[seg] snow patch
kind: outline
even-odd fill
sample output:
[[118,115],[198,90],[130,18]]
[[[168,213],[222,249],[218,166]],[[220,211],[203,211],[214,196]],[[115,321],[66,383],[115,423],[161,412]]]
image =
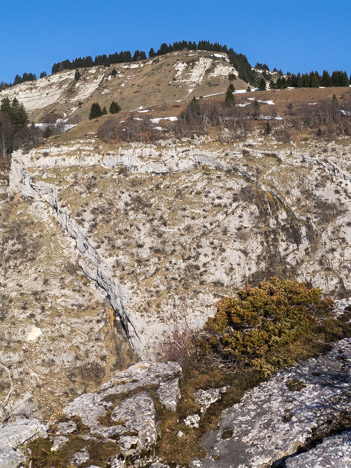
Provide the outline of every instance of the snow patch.
[[154,123],[158,123],[162,120],[176,121],[179,119],[176,117],[173,116],[169,117],[165,117],[153,118],[149,120]]

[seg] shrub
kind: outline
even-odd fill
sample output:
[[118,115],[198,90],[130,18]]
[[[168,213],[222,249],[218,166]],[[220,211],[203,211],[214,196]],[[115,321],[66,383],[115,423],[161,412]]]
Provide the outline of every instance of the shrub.
[[320,327],[324,324],[330,326],[330,314],[332,303],[331,299],[322,299],[320,290],[315,288],[309,289],[305,284],[290,280],[281,280],[273,277],[269,282],[260,283],[259,287],[247,287],[239,292],[237,298],[228,297],[221,300],[217,303],[218,310],[215,316],[209,319],[201,338],[201,345],[205,347],[207,352],[220,356],[222,360],[238,363],[256,368],[267,375],[284,366],[293,364],[289,353],[285,352],[289,346],[295,343],[301,338],[312,337],[314,333],[321,332]]

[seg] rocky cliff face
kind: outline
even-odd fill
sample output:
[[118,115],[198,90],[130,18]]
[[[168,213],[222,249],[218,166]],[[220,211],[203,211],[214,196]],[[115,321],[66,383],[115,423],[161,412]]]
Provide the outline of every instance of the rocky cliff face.
[[[114,146],[101,143],[93,138],[63,146],[48,145],[26,154],[18,152],[13,155],[8,189],[6,178],[1,199],[3,264],[1,270],[2,300],[0,329],[1,415],[6,435],[7,426],[29,417],[31,422],[20,427],[19,444],[48,429],[35,418],[46,421],[64,407],[71,408],[66,415],[84,417],[69,402],[83,394],[78,401],[98,401],[89,395],[112,376],[117,368],[125,368],[138,358],[154,359],[158,343],[178,327],[200,328],[213,311],[217,299],[250,282],[266,279],[271,275],[292,276],[322,288],[335,297],[348,297],[350,290],[351,194],[349,148],[332,143],[324,146],[312,143],[298,147],[278,145],[273,139],[250,138],[245,143],[220,145],[206,139],[159,142],[157,146],[141,144]],[[115,437],[134,437],[144,423],[153,427],[148,437],[155,439],[154,393],[150,396],[145,388],[136,401],[147,414],[138,427],[127,425]],[[215,444],[233,444],[234,436],[217,443],[212,434],[204,443],[208,456],[193,462],[195,466],[230,466],[216,463]],[[268,459],[251,466],[266,466],[297,449],[290,441],[285,452],[275,448]],[[79,441],[79,456],[72,466],[89,466],[90,449]],[[49,436],[59,449],[71,433],[68,425]],[[124,420],[131,401],[116,409],[115,422]],[[264,445],[264,440],[254,455],[247,453],[243,466],[257,458]],[[176,372],[162,388],[173,388],[176,396]],[[310,425],[304,432],[304,442],[312,429]],[[103,417],[110,406],[103,403],[104,412],[97,414]],[[113,466],[122,466],[117,456]],[[132,447],[140,442],[128,440]],[[188,423],[197,425],[197,417]]]
[[205,141],[194,145],[187,143],[160,146],[136,145],[109,150],[91,140],[83,146],[50,147],[24,155],[19,152],[12,157],[11,190],[36,201],[41,211],[54,217],[62,227],[64,235],[74,241],[71,245],[81,269],[108,297],[115,314],[119,316],[133,346],[141,358],[149,357],[156,338],[185,323],[192,327],[199,328],[212,312],[215,300],[250,281],[265,279],[271,275],[292,275],[337,296],[347,294],[351,289],[349,264],[351,228],[350,217],[350,182],[347,175],[348,158],[342,147],[328,147],[324,152],[313,146],[302,151],[275,148],[259,141],[245,145],[211,146]]

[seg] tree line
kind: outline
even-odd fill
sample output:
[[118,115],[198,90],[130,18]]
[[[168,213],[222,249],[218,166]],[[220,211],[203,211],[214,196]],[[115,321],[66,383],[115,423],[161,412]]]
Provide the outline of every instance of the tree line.
[[[190,50],[203,50],[224,53],[228,55],[230,62],[238,72],[239,78],[254,86],[257,85],[258,77],[257,72],[252,67],[245,55],[236,53],[233,49],[221,44],[217,42],[203,41],[196,42],[183,40],[174,42],[171,44],[162,43],[156,52],[152,47],[147,54],[142,50],[136,50],[133,55],[130,51],[116,52],[110,55],[105,54],[94,56],[79,57],[72,60],[66,60],[56,63],[52,67],[52,74],[65,70],[76,70],[80,68],[87,68],[95,66],[109,66],[115,64],[133,62],[164,55],[175,51]],[[288,87],[348,86],[351,81],[351,76],[348,78],[346,71],[333,71],[331,76],[326,70],[321,76],[317,71],[301,74],[302,73],[295,74],[287,73],[287,77],[284,77],[282,71],[274,68],[274,72],[278,72],[279,75],[277,81],[271,80],[271,88],[275,88],[282,89]],[[32,73],[25,73],[21,76],[17,74],[13,83],[8,83],[0,82],[0,91],[8,87],[28,81],[32,81],[37,79],[36,75]],[[255,68],[263,70],[264,79],[269,80],[269,67],[265,64],[257,63]],[[47,76],[46,72],[41,72],[40,78]]]
[[318,71],[301,74],[302,73],[294,74],[287,73],[287,77],[279,76],[276,81],[272,80],[270,82],[270,88],[275,89],[283,89],[289,87],[306,88],[310,87],[314,88],[323,87],[346,87],[350,85],[351,79],[347,75],[346,71],[333,71],[331,76],[328,71],[324,70],[321,76]]
[[[256,72],[252,68],[245,55],[236,53],[233,49],[215,42],[205,41],[194,42],[190,41],[179,41],[172,44],[162,43],[159,49],[156,51],[152,48],[149,50],[148,57],[151,58],[164,55],[174,51],[191,50],[202,50],[227,53],[230,61],[237,70],[240,78],[254,85],[256,81]],[[147,59],[147,55],[145,51],[141,50],[136,50],[133,55],[128,51],[117,52],[107,55],[105,54],[96,56],[94,59],[90,56],[77,58],[71,61],[67,59],[61,62],[55,63],[52,68],[52,74],[65,70],[69,70],[79,68],[86,68],[96,66],[109,66],[113,64],[138,61]]]
[[[37,78],[36,74],[30,73],[23,73],[23,75],[21,76],[17,74],[14,79],[13,83],[6,83],[2,81],[0,83],[0,91],[1,91],[9,87],[20,84],[24,82],[32,81],[36,81],[38,79]],[[40,75],[40,79],[48,75],[47,74],[44,70]]]

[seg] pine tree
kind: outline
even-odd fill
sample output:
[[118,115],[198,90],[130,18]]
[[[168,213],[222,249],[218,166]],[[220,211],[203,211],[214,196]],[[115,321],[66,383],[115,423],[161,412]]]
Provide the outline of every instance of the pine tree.
[[11,105],[10,100],[8,97],[6,97],[2,100],[1,107],[1,111],[9,114],[11,109]]
[[320,82],[319,77],[315,74],[314,74],[312,79],[311,82],[311,87],[314,88],[319,88],[320,84]]
[[47,126],[44,131],[43,133],[43,137],[46,139],[49,138],[52,134],[52,130],[50,126]]
[[105,106],[104,106],[102,110],[102,115],[107,115],[107,110]]
[[229,89],[234,93],[235,92],[235,88],[233,84],[231,83],[228,88]]
[[13,124],[14,124],[19,127],[23,127],[27,124],[28,120],[28,117],[24,107],[16,98],[14,98],[11,104],[10,110],[9,112],[9,116]]
[[255,99],[254,104],[253,102],[254,110],[253,116],[256,120],[257,119],[260,117],[260,106],[259,102]]
[[272,128],[269,121],[267,121],[265,128],[265,132],[264,130],[265,135],[267,135],[271,134],[272,130]]
[[111,73],[111,76],[116,76],[117,74],[117,72],[115,68],[114,67]]
[[259,82],[259,90],[262,91],[266,90],[266,82],[264,78],[262,77]]
[[235,99],[233,93],[233,92],[230,86],[229,86],[226,93],[225,100],[225,105],[228,107],[233,107],[235,104]]
[[90,120],[96,118],[101,117],[102,115],[102,111],[100,105],[97,103],[93,103],[90,110],[89,118]]
[[80,79],[81,75],[78,69],[75,71],[74,80],[77,81]]
[[194,116],[200,116],[201,114],[201,110],[200,105],[198,99],[197,100],[194,96],[190,104],[190,111],[193,117]]
[[328,71],[324,70],[322,75],[321,82],[321,86],[327,87],[331,87],[332,85],[332,80],[330,74],[329,75]]
[[115,114],[119,112],[120,110],[121,112],[121,108],[117,102],[113,101],[112,102],[109,109],[110,114]]
[[298,88],[302,88],[303,86],[303,81],[302,77],[300,73],[298,73],[297,76],[297,86]]
[[40,73],[40,78],[46,77],[47,75],[46,71],[44,71]]

